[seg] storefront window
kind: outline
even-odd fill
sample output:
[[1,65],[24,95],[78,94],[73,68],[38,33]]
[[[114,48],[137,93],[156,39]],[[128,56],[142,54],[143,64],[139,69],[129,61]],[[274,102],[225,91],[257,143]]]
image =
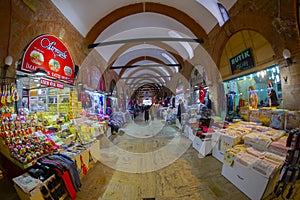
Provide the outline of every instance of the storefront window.
[[258,99],[258,107],[272,106],[276,106],[275,103],[271,104],[270,102],[271,98],[269,96],[272,90],[274,91],[277,98],[278,104],[280,104],[282,99],[282,95],[280,73],[278,65],[275,65],[271,67],[254,73],[249,74],[233,79],[224,82],[224,86],[227,99],[227,109],[229,114],[233,113],[242,107],[249,107],[250,87],[252,90],[252,92],[256,92]]

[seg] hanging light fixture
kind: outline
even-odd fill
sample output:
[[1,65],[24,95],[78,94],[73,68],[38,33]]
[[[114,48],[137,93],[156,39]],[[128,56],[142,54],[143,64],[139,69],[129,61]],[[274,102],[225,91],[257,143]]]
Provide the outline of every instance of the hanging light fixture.
[[289,49],[284,49],[283,52],[283,56],[287,63],[287,66],[291,66],[293,63],[293,61],[291,57],[291,53]]

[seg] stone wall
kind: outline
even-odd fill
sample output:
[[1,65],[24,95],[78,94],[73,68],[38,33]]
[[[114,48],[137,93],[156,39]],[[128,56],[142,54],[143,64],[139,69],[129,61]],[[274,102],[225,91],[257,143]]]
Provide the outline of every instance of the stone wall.
[[[248,29],[256,31],[265,37],[271,45],[275,53],[275,58],[280,65],[285,62],[282,57],[282,51],[286,48],[290,49],[293,58],[296,63],[287,68],[281,67],[282,77],[288,77],[288,81],[286,85],[283,84],[283,89],[284,107],[290,109],[300,109],[299,95],[300,91],[300,83],[299,62],[300,58],[299,49],[299,37],[296,24],[296,5],[294,0],[287,0],[283,1],[277,0],[239,0],[229,12],[230,20],[222,27],[216,26],[208,35],[208,39],[203,47],[208,51],[216,65],[219,66],[222,52],[228,39],[237,32]],[[17,0],[5,0],[0,2],[0,22],[2,26],[0,34],[0,66],[4,66],[4,58],[8,55],[12,55],[15,62],[19,60],[25,47],[32,39],[41,34],[50,33],[60,37],[71,53],[74,63],[80,66],[87,57],[89,53],[87,46],[87,39],[82,37],[79,33],[49,0],[29,0],[25,1]],[[110,78],[119,79],[115,74],[111,74],[111,71],[104,71],[107,77],[106,84],[109,85]],[[191,69],[183,69],[182,72],[185,77],[189,77]],[[14,75],[15,71],[13,68],[8,70],[8,76]]]
[[207,49],[217,65],[220,66],[222,52],[229,38],[236,33],[243,30],[253,30],[258,32],[265,38],[267,39],[275,53],[275,61],[281,66],[285,63],[282,56],[283,49],[288,48],[291,52],[292,56],[296,63],[287,68],[283,67],[280,67],[281,71],[282,82],[284,82],[283,77],[291,77],[290,83],[282,85],[283,97],[284,102],[283,107],[287,109],[300,109],[300,103],[299,99],[300,89],[300,83],[299,64],[296,62],[300,59],[299,50],[299,36],[297,31],[296,18],[296,5],[295,1],[291,0],[282,1],[278,0],[239,0],[232,8],[229,12],[230,20],[222,27],[216,26],[209,34],[209,39],[210,45]]

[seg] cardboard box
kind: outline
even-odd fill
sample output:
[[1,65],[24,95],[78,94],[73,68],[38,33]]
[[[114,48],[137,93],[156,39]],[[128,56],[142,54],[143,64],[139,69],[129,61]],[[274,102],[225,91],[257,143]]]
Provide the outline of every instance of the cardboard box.
[[203,157],[209,154],[210,152],[211,154],[212,148],[211,143],[211,139],[205,139],[203,140],[198,137],[195,137],[193,141],[192,145],[199,153]]
[[222,171],[222,175],[226,178],[240,190],[245,194],[251,199],[254,200],[258,200],[262,199],[271,193],[272,193],[272,189],[274,188],[276,182],[276,178],[270,179],[265,177],[254,171],[249,168],[242,165],[237,162],[234,162],[233,168],[225,164],[223,164]]
[[213,146],[212,152],[212,156],[218,160],[223,163],[224,155],[224,150],[223,152],[220,148],[220,139],[214,147]]
[[27,193],[21,189],[18,185],[14,184],[14,187],[18,195],[21,200],[39,200],[44,199],[44,198],[39,188],[34,189],[34,190],[29,193]]

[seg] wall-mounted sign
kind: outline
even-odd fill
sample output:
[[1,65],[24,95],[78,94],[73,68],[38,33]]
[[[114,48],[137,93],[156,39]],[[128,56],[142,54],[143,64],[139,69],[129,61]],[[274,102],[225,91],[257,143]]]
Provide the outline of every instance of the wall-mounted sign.
[[51,80],[43,78],[40,79],[40,84],[43,86],[52,87],[60,89],[64,89],[64,84]]
[[230,59],[230,63],[232,74],[235,74],[240,72],[254,67],[255,66],[254,61],[254,60],[251,49],[250,47],[242,52],[231,58]]
[[45,35],[41,35],[37,37],[29,44],[24,53],[22,59],[21,70],[32,72],[36,72],[38,68],[43,69],[47,72],[47,76],[62,81],[69,83],[74,84],[74,65],[70,54],[64,44],[56,37],[52,35],[46,34]]

